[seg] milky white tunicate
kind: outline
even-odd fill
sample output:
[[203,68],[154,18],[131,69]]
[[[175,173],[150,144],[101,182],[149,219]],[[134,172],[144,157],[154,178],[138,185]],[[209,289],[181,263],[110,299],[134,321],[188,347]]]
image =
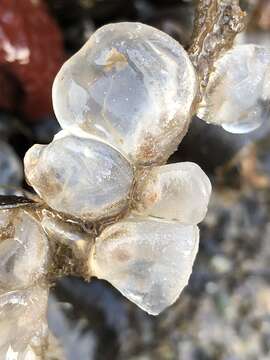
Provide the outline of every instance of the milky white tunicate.
[[70,135],[58,138],[48,145],[35,145],[26,153],[25,160],[25,168],[26,178],[43,200],[52,208],[56,210],[82,219],[91,220],[106,216],[110,216],[122,210],[126,205],[133,178],[133,171],[128,161],[117,151],[105,143],[92,139],[86,138],[82,138]]
[[43,359],[43,350],[46,345],[47,332],[48,330],[46,317],[47,307],[48,290],[40,287],[34,287],[36,288],[8,292],[0,296],[0,360],[39,360]]
[[[0,290],[9,290],[27,287],[31,285],[46,273],[46,268],[48,257],[48,241],[42,228],[38,222],[26,211],[20,208],[8,210],[0,210],[0,232],[1,236],[0,241]],[[4,220],[1,227],[1,219]]]
[[198,113],[198,117],[208,122],[220,125],[226,130],[233,133],[246,133],[255,129],[260,126],[265,119],[270,119],[270,50],[261,46],[251,45],[237,45],[225,54],[215,62],[215,70],[211,75],[202,101]]
[[137,201],[135,205],[137,209],[141,214],[180,221],[181,223],[196,224],[202,221],[206,214],[211,191],[211,184],[207,176],[197,164],[189,162],[170,164],[158,167],[154,167],[145,174],[147,175],[138,178],[138,183],[136,189],[135,197]]
[[197,92],[197,82],[194,68],[186,52],[181,45],[168,35],[150,26],[138,23],[118,23],[106,25],[95,32],[81,50],[68,60],[61,69],[55,79],[53,87],[53,104],[58,121],[63,129],[77,126],[89,133],[98,136],[119,148],[125,154],[136,163],[164,162],[177,147],[186,132],[191,116],[192,104]]
[[144,310],[151,314],[156,315],[176,301],[182,290],[187,285],[198,248],[199,236],[198,226],[180,224],[176,222],[169,222],[135,218],[121,221],[105,229],[96,241],[90,264],[94,276],[107,280],[125,296]]

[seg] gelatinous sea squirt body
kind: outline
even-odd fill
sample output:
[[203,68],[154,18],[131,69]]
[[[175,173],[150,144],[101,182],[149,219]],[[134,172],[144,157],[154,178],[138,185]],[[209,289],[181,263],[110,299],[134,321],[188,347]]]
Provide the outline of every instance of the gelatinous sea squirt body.
[[186,224],[197,224],[203,220],[206,214],[209,199],[211,192],[211,184],[207,176],[197,164],[190,162],[177,163],[154,167],[149,170],[145,168],[137,179],[134,194],[134,207],[137,212],[146,216],[152,216],[158,218],[165,218],[169,220],[176,220]]
[[191,273],[194,260],[198,250],[199,240],[199,230],[197,226],[180,224],[182,223],[164,221],[147,218],[131,218],[117,223],[105,229],[96,242],[91,260],[91,268],[94,275],[108,281],[113,285],[125,296],[149,314],[156,315],[175,302],[183,289],[187,284]]
[[233,133],[246,133],[256,129],[262,124],[265,119],[269,120],[270,116],[270,50],[261,46],[247,44],[245,45],[237,45],[227,52],[215,62],[215,69],[211,74],[206,90],[198,111],[198,117],[208,122],[220,125],[226,130]]
[[[205,216],[211,191],[210,181],[200,167],[193,163],[163,165],[186,133],[193,111],[193,102],[197,93],[197,82],[194,68],[182,46],[167,35],[151,27],[136,23],[120,23],[105,26],[97,31],[80,51],[64,64],[56,78],[53,89],[53,98],[56,115],[63,129],[49,145],[36,145],[27,152],[25,159],[25,170],[27,179],[43,200],[54,210],[84,221],[98,222],[100,230],[91,248],[87,263],[90,275],[110,281],[123,295],[151,314],[157,314],[173,303],[187,284],[198,248],[199,232],[197,225]],[[109,216],[111,225],[106,225]]]
[[46,278],[49,259],[49,247],[47,238],[40,223],[36,220],[31,211],[21,208],[16,208],[12,209],[0,209],[0,359],[17,359],[26,360],[31,359],[36,360],[43,359],[43,352],[47,344],[48,328],[46,316],[47,311],[48,289]]
[[28,211],[18,208],[19,209],[0,210],[0,292],[20,289],[32,286],[39,280],[46,275],[47,270],[49,247],[47,238],[40,224]]
[[72,135],[67,135],[56,139],[48,145],[35,145],[27,152],[24,160],[25,166],[26,178],[40,196],[49,206],[58,211],[85,220],[94,220],[104,217],[114,215],[122,210],[126,206],[133,179],[133,170],[130,164],[119,152],[103,142],[89,138],[83,138]]
[[134,163],[141,164],[161,163],[167,160],[170,154],[174,152],[185,134],[191,118],[192,104],[197,92],[197,83],[195,71],[187,54],[181,45],[168,35],[152,27],[138,23],[120,23],[105,25],[94,33],[80,51],[69,59],[62,67],[55,79],[53,87],[53,103],[55,112],[60,125],[64,129],[76,126],[91,134],[96,135],[114,145]]
[[96,240],[89,263],[93,275],[109,281],[123,294],[141,308],[151,314],[157,315],[176,300],[188,282],[199,245],[199,230],[196,224],[202,220],[205,215],[211,192],[211,185],[209,179],[199,166],[193,163],[179,163],[145,169],[146,175],[136,178],[135,187],[133,209],[128,217],[106,228]]
[[48,332],[47,314],[48,289],[40,286],[8,292],[0,295],[0,359],[40,360],[44,359],[44,349],[46,349]]

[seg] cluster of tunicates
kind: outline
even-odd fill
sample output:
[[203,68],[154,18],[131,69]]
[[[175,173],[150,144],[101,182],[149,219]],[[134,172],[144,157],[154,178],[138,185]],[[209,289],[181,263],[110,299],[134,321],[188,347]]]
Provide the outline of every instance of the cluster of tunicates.
[[48,330],[46,318],[48,293],[48,286],[46,285],[45,278],[47,272],[48,254],[48,240],[41,225],[30,212],[25,209],[19,208],[0,210],[0,359],[37,360],[42,359],[43,351],[41,350],[45,347]]
[[[82,49],[64,64],[56,77],[53,87],[53,102],[56,115],[62,129],[49,145],[34,145],[25,155],[25,174],[29,183],[44,202],[63,217],[89,224],[104,224],[95,238],[87,263],[91,275],[107,280],[129,299],[150,314],[158,314],[176,300],[189,279],[199,243],[199,231],[197,225],[205,216],[212,187],[207,176],[199,166],[191,162],[164,165],[186,133],[193,111],[194,100],[197,94],[197,82],[195,70],[185,50],[169,36],[151,27],[137,23],[120,23],[105,26],[94,33]],[[57,232],[58,226],[50,225]]]
[[86,251],[89,240],[83,232],[79,232],[77,225],[57,221],[56,216],[49,211],[41,207],[36,207],[37,203],[24,201],[15,205],[4,205],[0,210],[0,360],[38,360],[51,359],[47,354],[47,348],[54,339],[48,330],[47,311],[50,282],[48,278],[53,261],[53,255],[56,243],[62,243],[70,248],[79,259],[83,262],[83,255]]
[[195,112],[205,121],[218,124],[232,132],[246,132],[256,128],[268,114],[269,102],[269,76],[270,52],[258,46],[238,45],[217,60],[201,102],[197,105],[198,83],[196,72],[185,49],[169,36],[149,26],[137,23],[120,23],[105,26],[95,32],[81,50],[65,63],[56,77],[53,87],[53,102],[56,115],[62,129],[49,145],[34,145],[25,155],[25,172],[27,180],[39,196],[39,206],[44,209],[37,216],[33,209],[21,206],[0,211],[0,352],[9,358],[28,359],[40,359],[47,337],[46,311],[48,292],[48,266],[54,261],[48,239],[68,244],[88,274],[109,281],[126,297],[150,314],[156,315],[175,302],[188,282],[199,245],[199,230],[197,225],[205,217],[211,191],[210,180],[196,163],[186,162],[165,165],[170,155],[174,152],[186,133],[191,119]]

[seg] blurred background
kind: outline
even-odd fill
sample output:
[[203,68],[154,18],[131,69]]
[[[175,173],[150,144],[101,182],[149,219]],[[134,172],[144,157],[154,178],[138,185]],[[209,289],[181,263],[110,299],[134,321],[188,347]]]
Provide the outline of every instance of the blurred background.
[[[270,121],[249,135],[235,135],[227,133],[221,128],[206,124],[195,118],[187,135],[170,161],[194,161],[199,164],[212,180],[213,193],[207,218],[201,225],[201,242],[191,281],[176,304],[157,317],[149,316],[123,297],[106,282],[93,281],[89,284],[74,278],[61,280],[53,290],[50,297],[48,317],[51,330],[57,336],[68,360],[270,360],[270,143]],[[0,194],[22,194],[27,187],[23,175],[22,159],[27,149],[35,143],[48,143],[59,129],[51,105],[51,88],[54,77],[64,61],[80,48],[95,29],[107,23],[122,21],[140,21],[156,27],[171,35],[187,48],[191,37],[194,6],[193,1],[164,0],[0,0]],[[240,43],[251,42],[270,46],[270,0],[242,0],[241,4],[248,14],[248,26],[246,32],[239,35],[236,41]]]

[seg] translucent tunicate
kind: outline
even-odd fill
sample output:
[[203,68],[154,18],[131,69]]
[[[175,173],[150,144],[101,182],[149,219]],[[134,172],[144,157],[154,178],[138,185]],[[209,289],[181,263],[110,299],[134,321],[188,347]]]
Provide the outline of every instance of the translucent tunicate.
[[0,290],[10,290],[22,288],[32,285],[43,276],[46,274],[46,267],[48,259],[48,242],[45,234],[38,221],[36,221],[30,213],[20,208],[8,210],[0,210]]
[[261,46],[251,45],[237,45],[225,54],[215,62],[215,69],[211,75],[202,101],[198,113],[198,117],[208,122],[220,125],[226,130],[233,133],[246,133],[254,130],[262,124],[264,120],[269,119],[270,115],[270,50]]
[[50,145],[35,145],[26,153],[25,160],[25,171],[27,179],[39,195],[49,206],[58,211],[83,219],[91,220],[99,218],[113,215],[120,211],[126,206],[130,189],[133,181],[133,171],[131,166],[127,160],[116,150],[104,143],[93,139],[76,137],[71,135],[56,138]]
[[35,287],[35,288],[9,292],[0,296],[0,360],[39,360],[43,359],[43,351],[46,345],[46,341],[48,329],[46,317],[47,307],[48,290],[41,287]]
[[135,195],[136,201],[136,210],[145,215],[150,215],[156,217],[180,221],[181,223],[196,224],[202,221],[206,214],[211,190],[211,184],[207,176],[197,164],[189,162],[170,164],[158,167],[154,167],[148,171],[146,170],[144,176],[138,177]]
[[194,260],[198,250],[199,238],[199,231],[197,226],[180,224],[176,222],[159,221],[147,219],[134,218],[118,222],[111,226],[107,227],[96,241],[90,263],[91,270],[93,275],[108,281],[113,285],[126,297],[148,313],[156,315],[176,301],[181,292],[188,282],[191,273]]
[[177,147],[187,130],[192,111],[192,104],[197,92],[197,83],[195,71],[188,55],[181,45],[168,35],[152,27],[138,23],[118,23],[106,25],[95,32],[81,50],[68,60],[63,66],[56,77],[53,87],[53,101],[55,113],[62,128],[79,127],[90,134],[98,136],[117,147],[135,163],[143,163],[164,162]]

